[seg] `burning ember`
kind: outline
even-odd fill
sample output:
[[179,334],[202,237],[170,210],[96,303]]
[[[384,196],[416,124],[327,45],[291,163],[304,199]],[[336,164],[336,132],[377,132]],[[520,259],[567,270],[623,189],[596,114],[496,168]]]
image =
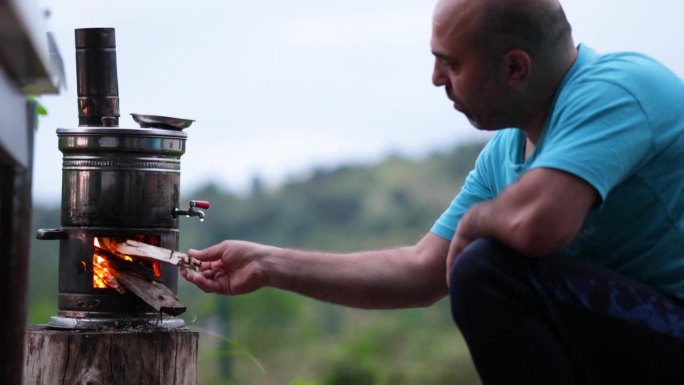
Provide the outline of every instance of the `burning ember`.
[[112,273],[110,269],[109,263],[107,259],[95,253],[93,263],[93,288],[101,288],[103,289],[109,287],[114,289],[122,294],[126,291],[120,285]]

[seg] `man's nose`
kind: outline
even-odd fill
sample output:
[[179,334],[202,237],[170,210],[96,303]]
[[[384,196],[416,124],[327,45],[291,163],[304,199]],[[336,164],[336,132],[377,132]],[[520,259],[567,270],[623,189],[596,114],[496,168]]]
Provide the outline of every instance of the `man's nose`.
[[445,74],[444,70],[441,63],[439,59],[435,59],[432,76],[432,83],[437,87],[446,86],[448,83],[448,79]]

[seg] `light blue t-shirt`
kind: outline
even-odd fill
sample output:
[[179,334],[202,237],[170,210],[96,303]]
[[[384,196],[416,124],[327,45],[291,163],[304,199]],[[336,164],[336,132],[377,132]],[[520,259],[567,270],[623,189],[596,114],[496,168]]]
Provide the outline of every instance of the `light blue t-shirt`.
[[522,160],[525,136],[521,130],[513,128],[499,131],[483,149],[459,194],[432,227],[432,232],[446,239],[451,239],[462,215],[476,202],[493,199],[527,170],[543,167],[562,170],[578,176],[592,185],[600,195],[601,204],[590,212],[574,241],[563,250],[569,254],[590,259],[677,297],[684,298],[684,81],[650,57],[634,53],[619,53],[600,55],[580,44],[578,58],[563,80],[535,151],[527,160]]

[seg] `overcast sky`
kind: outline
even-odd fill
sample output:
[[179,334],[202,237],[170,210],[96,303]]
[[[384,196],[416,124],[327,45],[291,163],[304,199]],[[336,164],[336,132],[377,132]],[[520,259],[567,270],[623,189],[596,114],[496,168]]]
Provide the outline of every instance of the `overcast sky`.
[[[57,148],[56,129],[77,127],[74,28],[109,27],[116,28],[121,127],[137,127],[129,113],[157,114],[196,119],[188,132],[187,152],[182,158],[181,189],[185,194],[210,181],[234,192],[246,191],[255,175],[273,186],[290,177],[304,175],[314,167],[330,167],[342,163],[374,162],[393,152],[416,157],[466,141],[484,137],[453,110],[443,91],[431,85],[432,60],[429,45],[433,1],[407,0],[173,0],[113,1],[91,0],[43,0],[39,2],[52,13],[47,25],[55,34],[66,68],[68,90],[56,96],[40,97],[50,115],[41,119],[35,142],[34,201],[41,203],[59,203],[61,188],[61,154]],[[684,1],[678,0],[567,0],[562,2],[573,27],[576,42],[583,42],[600,51],[633,50],[650,54],[684,77],[683,23]]]

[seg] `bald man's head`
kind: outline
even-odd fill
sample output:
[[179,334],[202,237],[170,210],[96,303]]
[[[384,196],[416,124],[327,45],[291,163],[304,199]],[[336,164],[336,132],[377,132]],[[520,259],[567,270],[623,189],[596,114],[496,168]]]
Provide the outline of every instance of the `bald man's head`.
[[568,45],[573,45],[571,34],[571,29],[560,4],[557,0],[440,0],[436,6],[434,21],[435,25],[448,30],[457,31],[465,29],[471,34],[472,41],[484,49],[488,55],[496,57],[512,49],[523,49],[533,58],[542,59],[549,54],[553,55],[556,49],[567,49]]
[[432,81],[436,86],[445,88],[447,95],[454,103],[454,108],[465,114],[475,126],[484,129],[498,129],[508,127],[520,127],[529,135],[538,135],[556,90],[576,56],[577,50],[572,40],[570,27],[558,0],[440,0],[434,13],[431,46],[435,59]]
[[486,3],[480,26],[480,32],[489,52],[495,55],[517,48],[525,50],[534,58],[543,57],[547,54],[552,53],[558,48],[565,49],[569,41],[572,45],[571,29],[560,3],[556,0],[480,0]]

